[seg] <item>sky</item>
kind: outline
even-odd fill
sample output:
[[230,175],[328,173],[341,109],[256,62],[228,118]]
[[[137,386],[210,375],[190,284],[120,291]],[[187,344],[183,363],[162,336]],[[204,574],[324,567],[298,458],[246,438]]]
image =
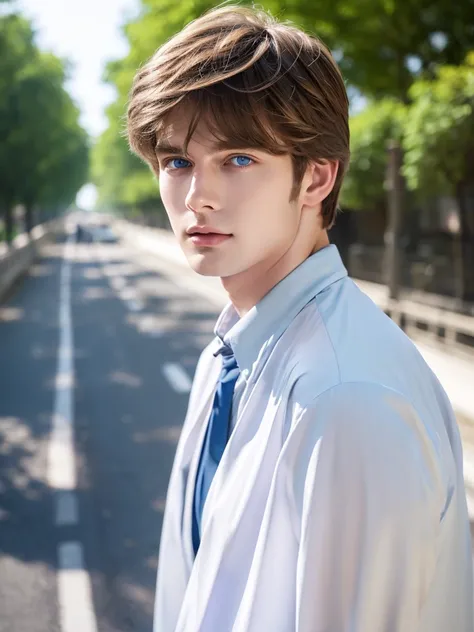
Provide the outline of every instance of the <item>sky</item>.
[[[66,87],[81,110],[81,123],[93,138],[98,135],[108,126],[104,108],[116,98],[113,88],[102,83],[102,75],[107,61],[123,57],[128,52],[127,44],[121,33],[121,25],[136,13],[138,4],[137,0],[17,0],[15,4],[23,14],[32,20],[34,28],[37,32],[36,44],[42,49],[48,50],[72,62],[72,76]],[[90,208],[94,205],[96,194],[95,188],[89,184],[80,191],[77,202],[81,207]]]

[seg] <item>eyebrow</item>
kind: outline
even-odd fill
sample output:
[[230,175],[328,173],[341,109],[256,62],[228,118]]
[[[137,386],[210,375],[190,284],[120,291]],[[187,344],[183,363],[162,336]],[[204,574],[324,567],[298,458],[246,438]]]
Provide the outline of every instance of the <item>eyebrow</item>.
[[[177,155],[182,156],[186,154],[183,148],[175,145],[171,144],[165,140],[160,140],[158,139],[155,145],[155,152],[157,155],[161,155],[165,154],[170,155]],[[235,149],[243,149],[243,147],[237,146],[227,141],[216,141],[212,146],[213,150],[217,152],[220,151],[225,151]]]
[[155,147],[155,154],[165,154],[182,155],[185,153],[181,147],[176,146],[172,145],[165,141],[157,140]]

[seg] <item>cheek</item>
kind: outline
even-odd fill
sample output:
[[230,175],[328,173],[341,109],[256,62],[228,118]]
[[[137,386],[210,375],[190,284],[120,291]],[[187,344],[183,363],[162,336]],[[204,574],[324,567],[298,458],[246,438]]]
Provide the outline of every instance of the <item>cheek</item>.
[[160,174],[159,180],[160,196],[165,207],[168,213],[172,212],[173,200],[173,188],[166,175]]
[[184,202],[186,194],[184,178],[180,177],[173,177],[166,174],[162,174],[159,179],[160,191],[160,195],[164,204],[166,209],[170,212],[177,213],[184,207]]
[[252,209],[252,224],[259,226],[264,226],[267,232],[273,234],[288,230],[294,223],[296,210],[293,204],[289,202],[291,189],[291,183],[287,183],[284,178],[269,178],[265,180],[262,178],[253,189],[253,193],[247,197],[247,208]]
[[256,173],[252,177],[248,177],[242,182],[233,183],[233,190],[229,192],[229,200],[234,202],[238,200],[241,206],[251,213],[254,220],[258,222],[260,218],[271,216],[275,211],[274,207],[277,202],[280,206],[284,203],[284,199],[281,193],[283,189],[281,182],[272,174],[268,174],[264,172]]

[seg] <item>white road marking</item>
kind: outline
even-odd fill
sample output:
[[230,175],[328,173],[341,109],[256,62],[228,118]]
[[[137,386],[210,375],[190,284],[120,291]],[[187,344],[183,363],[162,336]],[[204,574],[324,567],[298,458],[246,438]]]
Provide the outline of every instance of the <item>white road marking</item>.
[[[73,404],[74,382],[74,369],[72,324],[71,313],[71,263],[73,252],[73,234],[69,234],[65,247],[60,279],[59,310],[59,344],[54,405],[47,468],[47,478],[55,498],[55,524],[58,526],[78,524],[78,503],[75,491],[77,486],[76,463],[74,444],[74,409]],[[92,600],[90,579],[84,568],[82,545],[78,541],[58,544],[58,560],[59,564],[57,578],[60,625],[61,632],[98,632]]]
[[78,542],[67,542],[59,545],[58,556],[59,567],[58,574],[59,607],[60,625],[62,632],[97,632],[97,625],[92,606],[92,595],[90,579],[84,568],[83,546]]
[[182,366],[176,363],[167,363],[163,365],[163,372],[165,376],[174,390],[180,393],[188,393],[191,389],[191,385],[192,383],[190,378]]
[[55,522],[56,526],[76,525],[78,522],[78,506],[77,497],[74,492],[64,491],[57,491],[55,498]]
[[70,298],[70,288],[72,244],[68,241],[65,248],[65,258],[61,269],[60,286],[59,326],[60,332],[52,429],[49,448],[48,470],[47,474],[50,487],[55,490],[72,490],[76,488],[76,478],[75,459],[73,439],[73,406],[72,401],[74,382],[72,348],[73,350]]

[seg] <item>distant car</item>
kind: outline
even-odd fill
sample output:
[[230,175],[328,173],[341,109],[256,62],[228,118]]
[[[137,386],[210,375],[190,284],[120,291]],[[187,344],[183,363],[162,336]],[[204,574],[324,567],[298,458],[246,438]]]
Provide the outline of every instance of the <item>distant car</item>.
[[105,243],[118,243],[118,238],[109,225],[104,224],[102,225],[91,226],[92,241],[96,242]]
[[84,226],[80,224],[77,224],[76,229],[76,241],[79,242],[84,242],[89,243],[93,241],[92,235],[90,231],[90,227],[88,226]]

